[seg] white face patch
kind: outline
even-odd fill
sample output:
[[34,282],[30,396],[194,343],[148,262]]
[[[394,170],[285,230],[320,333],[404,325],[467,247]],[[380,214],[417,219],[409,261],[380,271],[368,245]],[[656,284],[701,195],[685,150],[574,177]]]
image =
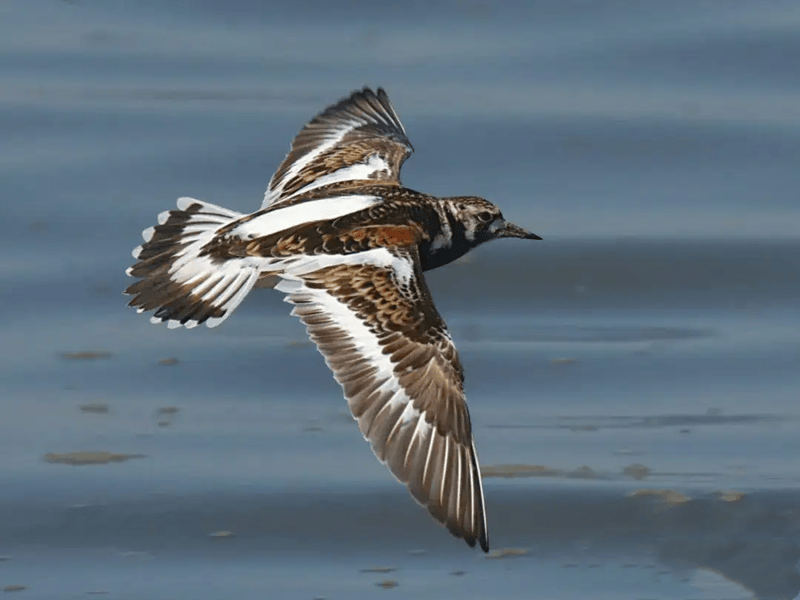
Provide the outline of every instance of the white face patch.
[[497,218],[489,225],[488,230],[493,234],[497,232],[497,231],[505,226],[505,220],[502,218]]
[[442,228],[441,232],[433,239],[431,248],[435,251],[451,247],[453,234],[448,216],[449,214],[449,207],[445,207],[442,202],[433,203],[433,207],[436,212]]
[[431,245],[431,249],[435,251],[445,248],[449,248],[452,244],[451,238],[443,233],[439,233],[433,240]]
[[243,222],[229,233],[244,239],[251,239],[271,235],[298,225],[306,223],[337,218],[371,207],[381,201],[379,197],[366,195],[351,195],[328,198],[305,202],[283,208],[278,208],[265,212],[253,219]]

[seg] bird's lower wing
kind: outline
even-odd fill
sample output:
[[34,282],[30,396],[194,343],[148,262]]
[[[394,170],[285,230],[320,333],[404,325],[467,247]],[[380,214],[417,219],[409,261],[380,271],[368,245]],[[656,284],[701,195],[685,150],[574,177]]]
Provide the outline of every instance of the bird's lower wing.
[[463,374],[456,349],[432,301],[414,248],[380,248],[351,255],[310,257],[285,269],[276,288],[286,294],[286,301],[296,305],[292,314],[300,317],[343,390],[353,415],[377,456],[433,516],[473,547],[477,541],[485,552],[489,549],[481,478],[463,388]]

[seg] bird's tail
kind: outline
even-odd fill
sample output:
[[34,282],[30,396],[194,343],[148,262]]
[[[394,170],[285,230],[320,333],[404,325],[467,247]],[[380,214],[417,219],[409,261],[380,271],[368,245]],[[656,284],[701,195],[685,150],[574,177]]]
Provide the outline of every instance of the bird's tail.
[[203,323],[210,327],[218,325],[239,305],[258,280],[260,270],[255,259],[247,257],[217,257],[208,251],[208,246],[220,228],[242,217],[242,214],[191,198],[180,198],[177,203],[178,210],[167,211],[159,215],[157,225],[143,231],[144,244],[134,249],[133,256],[139,261],[127,270],[128,275],[141,279],[126,288],[125,293],[134,296],[129,305],[140,311],[156,310],[150,320],[154,323],[167,322],[170,328],[184,326],[191,328]]

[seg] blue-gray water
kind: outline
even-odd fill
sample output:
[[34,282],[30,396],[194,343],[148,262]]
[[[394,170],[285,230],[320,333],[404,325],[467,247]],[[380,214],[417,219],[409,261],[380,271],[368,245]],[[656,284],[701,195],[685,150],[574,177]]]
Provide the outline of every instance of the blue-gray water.
[[[800,590],[800,409],[800,168],[800,6],[795,2],[538,2],[330,3],[42,1],[7,0],[0,5],[0,304],[0,584],[26,598],[81,598],[94,591],[110,598],[609,598],[795,598]],[[493,549],[518,548],[517,555],[489,560],[440,529],[375,460],[350,418],[338,387],[277,294],[259,290],[218,330],[167,331],[124,307],[125,270],[143,229],[182,195],[194,196],[242,211],[253,210],[295,132],[317,111],[363,84],[386,87],[417,151],[404,168],[405,185],[436,194],[478,194],[498,202],[508,217],[544,237],[544,242],[499,242],[429,275],[430,286],[462,354],[476,438],[483,468]],[[57,462],[75,451],[136,456],[122,462],[77,466]]]

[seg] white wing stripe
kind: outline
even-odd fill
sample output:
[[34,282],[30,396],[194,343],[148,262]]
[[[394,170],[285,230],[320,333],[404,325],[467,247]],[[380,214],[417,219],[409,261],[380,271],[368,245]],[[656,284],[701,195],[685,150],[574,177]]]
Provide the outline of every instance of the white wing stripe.
[[[356,317],[349,308],[325,292],[309,289],[300,278],[301,274],[322,268],[315,265],[310,268],[307,263],[317,263],[319,260],[312,259],[287,268],[282,275],[282,280],[276,285],[276,289],[288,294],[287,301],[292,302],[292,296],[299,292],[312,303],[332,317],[339,327],[347,331],[360,354],[378,368],[378,372],[374,377],[387,380],[379,389],[396,392],[392,403],[409,403],[409,397],[400,391],[399,383],[394,374],[390,357],[384,354],[374,335],[361,320]],[[383,255],[391,257],[390,253],[383,249],[361,253],[361,255],[372,255],[368,258],[386,259]],[[321,259],[338,257],[318,257]],[[360,257],[369,260],[366,256]]]
[[[279,283],[274,287],[287,295],[286,301],[292,303],[302,303],[306,306],[310,305],[331,316],[332,321],[348,334],[359,355],[379,369],[373,378],[385,381],[375,392],[380,393],[389,392],[393,395],[379,411],[392,410],[401,405],[406,405],[397,421],[401,424],[417,419],[414,436],[419,434],[421,429],[427,425],[419,410],[414,407],[408,396],[402,389],[394,372],[394,366],[388,355],[384,354],[383,350],[375,336],[364,323],[344,304],[323,290],[318,290],[307,287],[302,279],[303,275],[331,265],[356,262],[397,269],[397,263],[404,261],[382,248],[347,256],[328,255],[295,259],[286,265]],[[369,432],[362,427],[363,437],[368,438]],[[371,417],[376,420],[376,414]],[[330,367],[330,360],[326,360]]]
[[307,222],[335,219],[373,206],[382,200],[378,197],[369,195],[349,195],[315,200],[263,212],[257,217],[243,222],[231,230],[230,235],[234,235],[244,239],[267,236]]
[[286,182],[291,180],[306,166],[319,156],[340,142],[353,128],[354,123],[347,122],[343,127],[333,131],[331,136],[327,140],[297,160],[288,170],[266,193],[263,206],[267,206],[275,198],[279,197]]
[[[331,306],[343,311],[343,318],[348,319],[347,323],[348,331],[363,331],[374,343],[374,336],[359,319],[354,316],[348,309],[337,300],[326,293],[309,290],[303,285],[301,280],[302,276],[324,268],[343,264],[358,265],[371,265],[393,270],[398,277],[400,285],[408,285],[413,277],[413,267],[405,260],[391,253],[385,247],[349,255],[303,255],[271,260],[268,266],[276,271],[279,267],[284,269],[281,275],[286,281],[298,281],[302,287],[292,288],[291,293],[303,294],[304,301],[312,301],[326,307]],[[371,349],[381,348],[376,341]],[[285,290],[275,287],[286,293],[290,293],[289,289]],[[351,323],[355,324],[353,329],[349,328]]]
[[301,195],[319,187],[342,181],[363,180],[368,180],[375,174],[383,171],[388,172],[390,169],[388,163],[382,158],[376,154],[371,155],[366,163],[359,163],[342,168],[334,172],[316,179],[296,192],[287,197],[287,199],[296,196]]

